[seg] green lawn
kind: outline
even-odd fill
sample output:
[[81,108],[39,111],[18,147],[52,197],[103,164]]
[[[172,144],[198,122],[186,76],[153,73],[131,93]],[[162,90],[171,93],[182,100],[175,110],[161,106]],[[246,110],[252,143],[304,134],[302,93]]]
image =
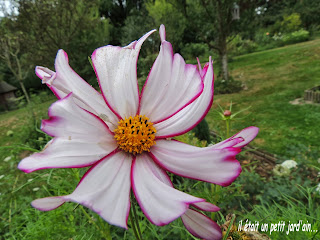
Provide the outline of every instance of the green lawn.
[[207,119],[210,124],[211,128],[215,128],[222,127],[217,113],[214,109],[218,109],[218,104],[226,108],[232,100],[234,112],[252,106],[249,110],[245,111],[241,116],[246,118],[233,122],[233,131],[235,132],[247,126],[254,125],[260,128],[260,132],[253,144],[272,153],[277,154],[281,157],[302,160],[303,156],[314,163],[319,156],[319,140],[320,126],[319,122],[320,116],[320,104],[291,105],[290,102],[298,98],[302,98],[304,94],[304,90],[320,84],[320,39],[266,51],[249,54],[237,57],[230,64],[231,73],[234,78],[242,82],[248,89],[238,93],[223,95],[216,95],[212,109],[209,113]]

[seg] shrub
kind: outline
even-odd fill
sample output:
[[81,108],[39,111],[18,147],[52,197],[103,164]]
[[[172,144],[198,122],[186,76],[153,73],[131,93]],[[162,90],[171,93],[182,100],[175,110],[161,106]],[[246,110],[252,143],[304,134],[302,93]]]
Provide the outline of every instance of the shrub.
[[193,133],[194,132],[196,137],[200,140],[204,140],[208,143],[212,142],[211,141],[210,135],[209,126],[207,122],[204,117],[204,119],[193,129]]
[[39,104],[43,102],[44,102],[54,99],[54,95],[48,91],[41,91],[37,93],[32,93],[30,94],[31,100],[34,104]]
[[307,30],[301,29],[300,30],[289,33],[276,32],[272,34],[268,32],[265,28],[264,30],[258,31],[255,36],[255,40],[258,44],[258,47],[255,49],[259,51],[290,44],[306,41],[310,38],[310,34]]
[[257,46],[256,51],[260,51],[270,49],[278,46],[279,44],[275,41],[274,40],[276,39],[274,39],[270,29],[261,29],[257,31],[255,35],[254,40],[257,44]]
[[235,80],[230,76],[228,81],[224,80],[225,79],[220,79],[218,78],[215,82],[215,93],[222,94],[227,94],[234,93],[238,92],[242,90],[242,83],[239,81]]
[[296,13],[292,13],[292,14],[288,16],[284,16],[284,18],[282,22],[280,23],[281,27],[280,31],[283,32],[289,33],[297,31],[301,28],[301,23],[302,23],[300,18],[300,14]]
[[253,52],[255,51],[257,47],[257,43],[253,42],[252,40],[246,39],[242,39],[242,38],[238,33],[236,36],[232,37],[232,39],[228,44],[228,53],[231,55],[239,55]]
[[141,77],[145,78],[143,79],[145,80],[149,73],[152,66],[154,62],[157,57],[157,54],[149,54],[144,58],[139,58],[138,65],[137,73],[139,78]]
[[203,43],[188,43],[182,48],[181,52],[182,56],[186,59],[195,59],[196,57],[205,56],[206,53],[209,52],[209,48],[208,48],[207,44]]
[[281,40],[283,44],[289,44],[301,42],[306,41],[309,39],[309,32],[307,30],[301,29],[299,30],[288,34],[284,34]]

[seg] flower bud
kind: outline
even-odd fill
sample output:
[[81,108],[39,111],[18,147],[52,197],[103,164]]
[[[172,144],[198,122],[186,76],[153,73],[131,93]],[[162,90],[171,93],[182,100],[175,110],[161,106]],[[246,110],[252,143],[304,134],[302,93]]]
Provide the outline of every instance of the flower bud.
[[231,111],[227,110],[225,110],[223,114],[223,115],[227,117],[231,116]]

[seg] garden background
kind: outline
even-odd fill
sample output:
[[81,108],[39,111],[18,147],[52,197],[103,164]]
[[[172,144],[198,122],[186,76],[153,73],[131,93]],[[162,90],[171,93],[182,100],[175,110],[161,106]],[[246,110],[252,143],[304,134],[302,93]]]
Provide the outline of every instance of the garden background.
[[[107,224],[97,215],[84,207],[69,203],[51,212],[41,212],[32,208],[29,203],[36,198],[66,194],[72,191],[85,171],[76,169],[55,169],[26,174],[16,168],[21,159],[43,148],[50,138],[39,130],[41,118],[46,120],[48,107],[57,99],[33,72],[36,65],[54,69],[54,60],[58,49],[63,49],[68,53],[71,67],[98,90],[96,78],[88,58],[96,48],[107,44],[124,46],[139,38],[145,33],[164,24],[167,32],[167,40],[171,42],[175,51],[181,54],[188,63],[197,64],[196,56],[203,65],[212,55],[214,60],[215,80],[215,93],[213,105],[204,121],[191,132],[177,138],[182,141],[203,147],[227,138],[226,119],[222,112],[231,110],[231,135],[248,126],[256,126],[260,128],[258,136],[238,158],[243,168],[241,175],[230,187],[216,188],[212,195],[210,184],[171,176],[179,189],[207,199],[220,207],[221,211],[213,216],[216,222],[226,228],[232,225],[228,219],[233,219],[234,226],[229,233],[229,239],[255,239],[236,232],[239,221],[271,225],[284,221],[286,225],[285,231],[262,232],[258,239],[305,239],[320,239],[320,173],[320,103],[304,100],[305,91],[320,85],[320,2],[312,0],[154,0],[105,0],[83,1],[20,0],[16,1],[1,1],[0,34],[1,45],[0,54],[0,147],[0,239],[134,239],[132,229],[126,231]],[[138,212],[143,239],[193,239],[179,219],[164,227],[157,227],[148,222],[142,213]],[[154,33],[143,45],[138,62],[138,78],[141,87],[159,51],[160,38]],[[300,219],[302,224],[310,224],[311,230],[302,231],[302,225],[298,231],[285,234],[289,223],[299,223]],[[280,164],[290,159],[298,164],[289,169]],[[320,88],[316,88],[313,95],[320,94]]]

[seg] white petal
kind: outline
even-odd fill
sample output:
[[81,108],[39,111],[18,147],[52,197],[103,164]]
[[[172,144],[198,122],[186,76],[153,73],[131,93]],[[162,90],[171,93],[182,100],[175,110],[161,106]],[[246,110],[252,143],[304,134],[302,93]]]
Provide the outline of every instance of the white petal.
[[92,60],[99,83],[105,99],[108,105],[119,118],[123,118],[136,115],[138,109],[139,99],[139,93],[136,70],[137,70],[137,61],[140,49],[142,44],[148,36],[156,30],[152,30],[136,41],[123,48],[109,45],[96,49],[92,55]]
[[150,154],[156,162],[158,164],[165,169],[178,175],[190,178],[213,183],[225,186],[229,185],[237,178],[241,171],[241,167],[238,161],[235,159],[235,155],[239,153],[242,149],[236,148],[213,149],[209,147],[205,148],[200,148],[189,145],[173,140],[170,141],[166,140],[158,140],[151,150]]
[[256,136],[258,134],[259,128],[252,126],[242,130],[238,133],[231,137],[223,141],[212,146],[211,147],[215,149],[221,149],[227,147],[234,147],[241,148],[245,146],[251,142]]
[[82,109],[76,105],[73,97],[71,96],[74,94],[70,94],[63,99],[58,101],[51,105],[49,109],[48,114],[50,118],[42,121],[41,130],[52,136],[64,138],[70,140],[76,139],[80,139],[89,142],[104,142],[106,141],[111,143],[116,140],[114,140],[113,135],[110,131],[107,125],[101,119],[94,115]]
[[187,132],[196,126],[205,116],[210,109],[213,99],[213,89],[214,77],[212,63],[210,58],[208,63],[202,71],[204,87],[203,91],[199,97],[193,102],[171,117],[165,120],[158,123],[154,124],[154,126],[157,130],[156,135],[159,138],[166,138],[175,136],[180,135]]
[[32,155],[24,159],[19,163],[18,168],[23,171],[27,173],[42,169],[55,168],[77,168],[90,166],[110,153],[116,149],[116,147],[111,147],[107,145],[98,145],[101,143],[90,143],[84,142],[77,140],[71,140],[56,138],[49,142],[46,148],[41,152],[32,154]]
[[74,192],[71,195],[64,197],[69,200],[77,202],[91,209],[96,212],[109,223],[115,225],[125,228],[127,228],[127,222],[130,206],[130,184],[131,186],[130,177],[130,172],[132,161],[131,155],[122,152],[118,152],[99,163],[87,172]]
[[132,167],[132,187],[137,200],[142,210],[149,220],[154,224],[160,226],[166,225],[180,216],[188,209],[189,204],[204,201],[204,200],[179,191],[168,185],[169,184],[164,176],[165,172],[156,166],[147,154],[137,155]]
[[195,207],[203,211],[216,212],[220,210],[220,208],[213,204],[208,202],[201,202],[197,203],[191,204]]
[[127,228],[127,223],[130,207],[130,200],[129,196],[130,192],[130,172],[132,161],[132,157],[129,155],[119,151],[118,153],[112,154],[91,168],[83,177],[74,192],[70,195],[40,199],[33,201],[32,205],[39,210],[47,211],[56,208],[64,202],[71,201],[79,203],[89,208],[97,213],[105,220],[111,224],[125,228]]
[[165,27],[162,23],[159,30],[159,33],[161,41],[162,42],[166,40],[166,36]]
[[201,80],[200,74],[195,65],[186,64],[183,58],[178,54],[173,55],[172,45],[169,42],[163,41],[161,45],[160,52],[151,70],[141,93],[140,114],[148,117],[152,123],[156,123],[164,120],[170,117],[194,101],[201,93],[203,89],[203,84]]
[[57,196],[59,197],[49,197],[38,199],[35,200],[31,203],[33,207],[39,210],[44,211],[49,211],[55,209],[60,206],[64,203],[65,203],[65,200],[61,197]]
[[55,64],[56,73],[46,68],[42,67],[36,67],[36,73],[38,77],[42,79],[43,83],[46,83],[49,87],[55,94],[59,99],[63,98],[72,92],[75,101],[77,105],[86,110],[98,116],[102,116],[102,117],[107,123],[109,127],[113,130],[118,121],[118,119],[112,111],[108,107],[103,98],[101,94],[99,93],[84,80],[69,66],[69,62],[67,54],[63,50],[59,50],[56,57]]
[[106,124],[94,115],[82,109],[75,104],[72,97],[72,93],[65,98],[56,102],[50,107],[49,112],[50,120],[44,120],[42,124],[42,130],[55,137],[55,138],[48,143],[43,151],[39,153],[36,153],[22,160],[18,166],[19,169],[28,173],[40,169],[51,168],[82,167],[91,165],[116,149],[117,145]]
[[223,237],[222,236],[221,230],[218,224],[213,221],[206,216],[196,211],[189,209],[186,212],[181,218],[184,224],[188,231],[196,237],[203,239],[210,240],[219,240]]

